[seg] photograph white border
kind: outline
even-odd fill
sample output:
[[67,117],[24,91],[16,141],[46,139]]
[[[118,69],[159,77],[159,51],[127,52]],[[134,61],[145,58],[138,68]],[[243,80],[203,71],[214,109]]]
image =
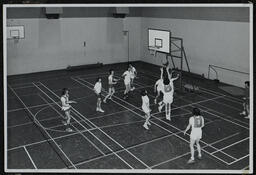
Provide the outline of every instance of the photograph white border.
[[[249,7],[250,13],[249,21],[250,25],[250,49],[249,47],[250,55],[250,97],[253,97],[253,61],[253,3],[247,4],[3,4],[3,44],[4,60],[3,64],[4,70],[3,80],[4,88],[4,166],[5,172],[11,173],[12,172],[20,173],[25,172],[49,172],[69,173],[73,172],[78,173],[86,173],[84,172],[93,173],[110,173],[108,172],[115,173],[221,173],[232,174],[230,173],[243,174],[252,173],[253,171],[253,116],[250,120],[250,133],[249,166],[249,170],[202,170],[180,170],[175,169],[165,170],[131,170],[127,169],[123,170],[105,169],[79,169],[75,170],[71,169],[38,169],[40,170],[32,169],[8,169],[7,166],[7,41],[6,34],[7,20],[7,16],[6,12],[8,7]],[[250,113],[253,114],[253,98],[250,98]]]

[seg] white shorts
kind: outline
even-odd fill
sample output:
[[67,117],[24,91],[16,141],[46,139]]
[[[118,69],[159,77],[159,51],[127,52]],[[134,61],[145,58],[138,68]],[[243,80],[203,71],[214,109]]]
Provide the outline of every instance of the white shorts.
[[148,107],[144,106],[142,106],[142,111],[143,109],[144,113],[149,113],[150,111],[150,109]]
[[64,106],[60,108],[64,111],[70,110],[69,109],[71,108],[70,104],[69,106]]
[[132,74],[130,75],[131,79],[134,79],[135,77],[136,76]]
[[198,129],[194,129],[191,131],[190,138],[190,139],[197,140],[202,138],[202,132],[201,128],[196,128]]
[[164,94],[163,98],[163,102],[166,104],[167,103],[172,103],[173,101],[173,94]]
[[125,78],[124,83],[125,85],[129,85],[131,81],[126,79]]

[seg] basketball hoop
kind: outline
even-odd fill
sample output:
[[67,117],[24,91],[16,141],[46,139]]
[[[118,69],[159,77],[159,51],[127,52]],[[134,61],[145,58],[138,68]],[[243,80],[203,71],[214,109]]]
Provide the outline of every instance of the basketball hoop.
[[19,42],[19,37],[15,36],[13,38],[15,44]]
[[157,49],[161,48],[157,46],[149,46],[149,52],[151,56],[152,54],[155,58],[156,54]]

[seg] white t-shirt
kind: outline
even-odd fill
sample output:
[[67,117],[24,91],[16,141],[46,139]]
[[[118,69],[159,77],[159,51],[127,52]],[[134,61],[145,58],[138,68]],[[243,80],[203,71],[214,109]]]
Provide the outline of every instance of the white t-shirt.
[[136,70],[135,67],[132,67],[130,72],[131,76],[131,78],[135,78],[135,74]]
[[201,130],[202,126],[203,126],[204,120],[202,116],[194,116],[196,117],[192,116],[194,117],[190,117],[189,122],[192,128],[191,132],[193,132],[195,130]]
[[142,108],[145,113],[146,113],[150,112],[149,105],[149,99],[147,95],[143,96],[142,97]]
[[101,94],[102,84],[101,82],[97,82],[94,87],[94,89],[98,95],[100,92]]
[[109,85],[112,85],[113,83],[113,75],[109,75],[108,77],[108,81]]
[[61,99],[62,106],[62,110],[65,110],[71,107],[69,103],[68,105],[69,97],[65,95],[63,95],[62,97],[61,95],[60,101]]
[[128,70],[123,73],[124,77],[124,79],[125,83],[129,83],[131,80],[130,81],[131,77],[131,74]]

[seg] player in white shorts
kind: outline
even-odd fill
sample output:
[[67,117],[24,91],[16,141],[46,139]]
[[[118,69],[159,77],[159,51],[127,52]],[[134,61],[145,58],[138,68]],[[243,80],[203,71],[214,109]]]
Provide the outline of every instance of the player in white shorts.
[[106,103],[106,100],[109,99],[111,100],[113,95],[114,95],[115,91],[114,85],[117,84],[118,79],[115,79],[114,76],[114,70],[112,69],[109,70],[110,75],[108,77],[108,82],[109,90],[108,95],[104,98],[103,102]]
[[201,152],[201,148],[199,142],[202,137],[202,129],[204,126],[204,119],[201,115],[200,110],[198,108],[194,108],[193,111],[193,116],[189,118],[189,123],[187,127],[184,132],[184,136],[186,133],[190,128],[191,126],[190,141],[190,145],[191,157],[188,161],[187,163],[194,163],[195,159],[194,158],[194,145],[196,142],[197,146],[198,154],[198,158],[201,159],[202,157]]
[[171,78],[171,75],[169,71],[169,67],[168,65],[166,69],[167,73],[167,77],[162,78],[164,79],[163,82],[164,86],[163,97],[163,103],[160,102],[159,108],[158,108],[160,113],[161,111],[163,106],[165,105],[166,117],[167,120],[171,120],[170,116],[171,114],[171,105],[173,101],[174,88],[173,81],[178,79],[179,77],[179,73],[176,78]]
[[142,110],[143,110],[145,114],[146,120],[143,126],[144,128],[148,130],[148,128],[149,130],[148,125],[150,126],[151,125],[149,121],[150,117],[150,112],[151,112],[149,100],[147,93],[146,89],[145,91],[144,89],[141,93],[142,99]]
[[62,95],[60,99],[61,100],[62,108],[61,106],[62,111],[64,111],[66,118],[65,116],[66,121],[63,121],[63,123],[66,127],[67,125],[66,131],[70,132],[73,130],[68,126],[70,125],[71,115],[70,117],[71,105],[69,104],[73,103],[77,103],[74,101],[70,101],[69,98],[69,90],[67,88],[63,88],[62,93]]
[[[164,90],[163,77],[163,69],[161,66],[160,70],[161,72],[160,79],[158,79],[154,86],[154,92],[158,93],[157,94],[154,100],[154,103],[157,104],[157,100],[161,93],[162,91],[162,94]],[[162,102],[159,103],[159,104],[160,105]]]
[[128,67],[128,69],[123,73],[122,77],[124,77],[124,86],[125,84],[124,98],[125,100],[128,96],[128,94],[131,89],[131,78],[130,67]]
[[101,78],[97,78],[97,80],[94,87],[94,91],[97,97],[96,111],[100,112],[104,112],[104,111],[101,107],[102,96],[101,93],[102,87]]
[[135,79],[137,75],[137,71],[136,71],[135,67],[133,67],[130,63],[129,65],[131,77],[131,90],[132,92],[135,88],[134,84],[133,86],[134,79]]

